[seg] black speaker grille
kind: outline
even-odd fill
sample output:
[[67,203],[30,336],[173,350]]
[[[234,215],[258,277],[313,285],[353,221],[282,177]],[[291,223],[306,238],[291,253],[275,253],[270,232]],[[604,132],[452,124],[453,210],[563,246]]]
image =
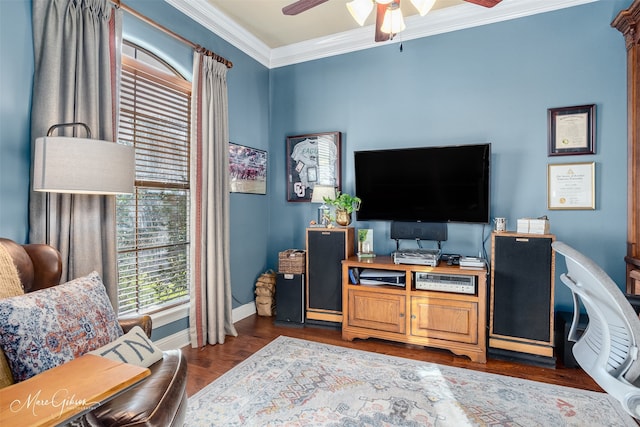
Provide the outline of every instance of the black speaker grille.
[[446,241],[448,236],[448,228],[446,223],[435,223],[407,222],[395,221],[391,223],[390,232],[391,239],[397,240],[406,239],[416,239],[432,241]]
[[341,262],[345,257],[345,245],[346,234],[341,232],[309,231],[308,236],[308,267],[309,281],[308,294],[309,308],[337,311],[342,312]]
[[493,330],[494,334],[517,337],[546,342],[550,342],[551,269],[552,251],[550,238],[531,238],[526,241],[514,237],[504,236],[496,236],[494,244],[494,285]]
[[276,321],[299,323],[304,323],[304,275],[300,274],[288,274],[278,273],[276,277]]

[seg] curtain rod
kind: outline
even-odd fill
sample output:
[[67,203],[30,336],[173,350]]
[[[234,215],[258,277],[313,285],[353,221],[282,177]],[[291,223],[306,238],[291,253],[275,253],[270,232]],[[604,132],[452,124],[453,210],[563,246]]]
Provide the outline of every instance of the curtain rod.
[[146,23],[158,29],[176,39],[192,47],[196,51],[210,57],[219,62],[222,63],[229,69],[233,68],[233,63],[225,58],[219,55],[214,52],[194,43],[187,39],[161,25],[121,2],[121,0],[111,0],[114,5]]

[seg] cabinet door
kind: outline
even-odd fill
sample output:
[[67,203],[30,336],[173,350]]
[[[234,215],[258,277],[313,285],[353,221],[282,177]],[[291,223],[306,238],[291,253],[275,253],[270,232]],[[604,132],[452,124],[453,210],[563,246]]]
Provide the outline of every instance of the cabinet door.
[[528,235],[504,235],[494,234],[493,243],[491,301],[491,319],[490,332],[491,336],[512,337],[524,341],[551,344],[553,329],[554,256],[551,246],[553,238]]
[[348,322],[349,326],[361,327],[391,332],[405,333],[406,328],[405,307],[406,297],[403,295],[397,295],[351,289],[348,295]]
[[474,344],[478,342],[478,305],[474,302],[432,297],[421,297],[417,296],[411,298],[411,334],[415,336],[440,339]]
[[317,310],[342,313],[342,274],[341,261],[353,253],[353,228],[339,230],[317,229],[307,229],[307,310]]

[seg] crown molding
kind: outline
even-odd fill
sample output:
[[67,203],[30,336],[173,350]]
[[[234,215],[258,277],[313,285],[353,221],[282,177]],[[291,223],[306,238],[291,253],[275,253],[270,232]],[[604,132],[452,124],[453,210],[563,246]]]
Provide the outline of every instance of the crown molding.
[[365,49],[384,46],[389,44],[505,21],[594,2],[599,0],[503,0],[499,7],[483,8],[469,3],[430,12],[425,17],[411,16],[405,19],[407,29],[393,40],[379,43],[373,41],[374,30],[372,25],[344,32],[272,49],[236,23],[230,18],[205,0],[164,0],[169,4],[205,27],[268,68],[275,68]]
[[169,4],[184,14],[189,17],[265,66],[270,68],[271,49],[259,39],[239,25],[225,14],[218,9],[209,4],[206,0],[164,0]]

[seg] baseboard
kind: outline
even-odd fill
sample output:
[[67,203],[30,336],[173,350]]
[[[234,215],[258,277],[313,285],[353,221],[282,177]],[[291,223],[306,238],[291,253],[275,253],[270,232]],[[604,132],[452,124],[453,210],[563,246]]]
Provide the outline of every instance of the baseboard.
[[163,351],[173,349],[178,349],[182,347],[186,346],[190,344],[190,340],[188,328],[180,331],[166,337],[165,337],[153,342]]
[[232,322],[234,323],[250,316],[256,313],[255,303],[253,301],[251,302],[235,308],[232,311]]
[[[160,349],[164,350],[180,348],[191,344],[188,329],[186,329],[160,339],[154,342]],[[256,313],[255,303],[251,302],[243,305],[232,310],[232,321],[234,323],[250,316]]]

